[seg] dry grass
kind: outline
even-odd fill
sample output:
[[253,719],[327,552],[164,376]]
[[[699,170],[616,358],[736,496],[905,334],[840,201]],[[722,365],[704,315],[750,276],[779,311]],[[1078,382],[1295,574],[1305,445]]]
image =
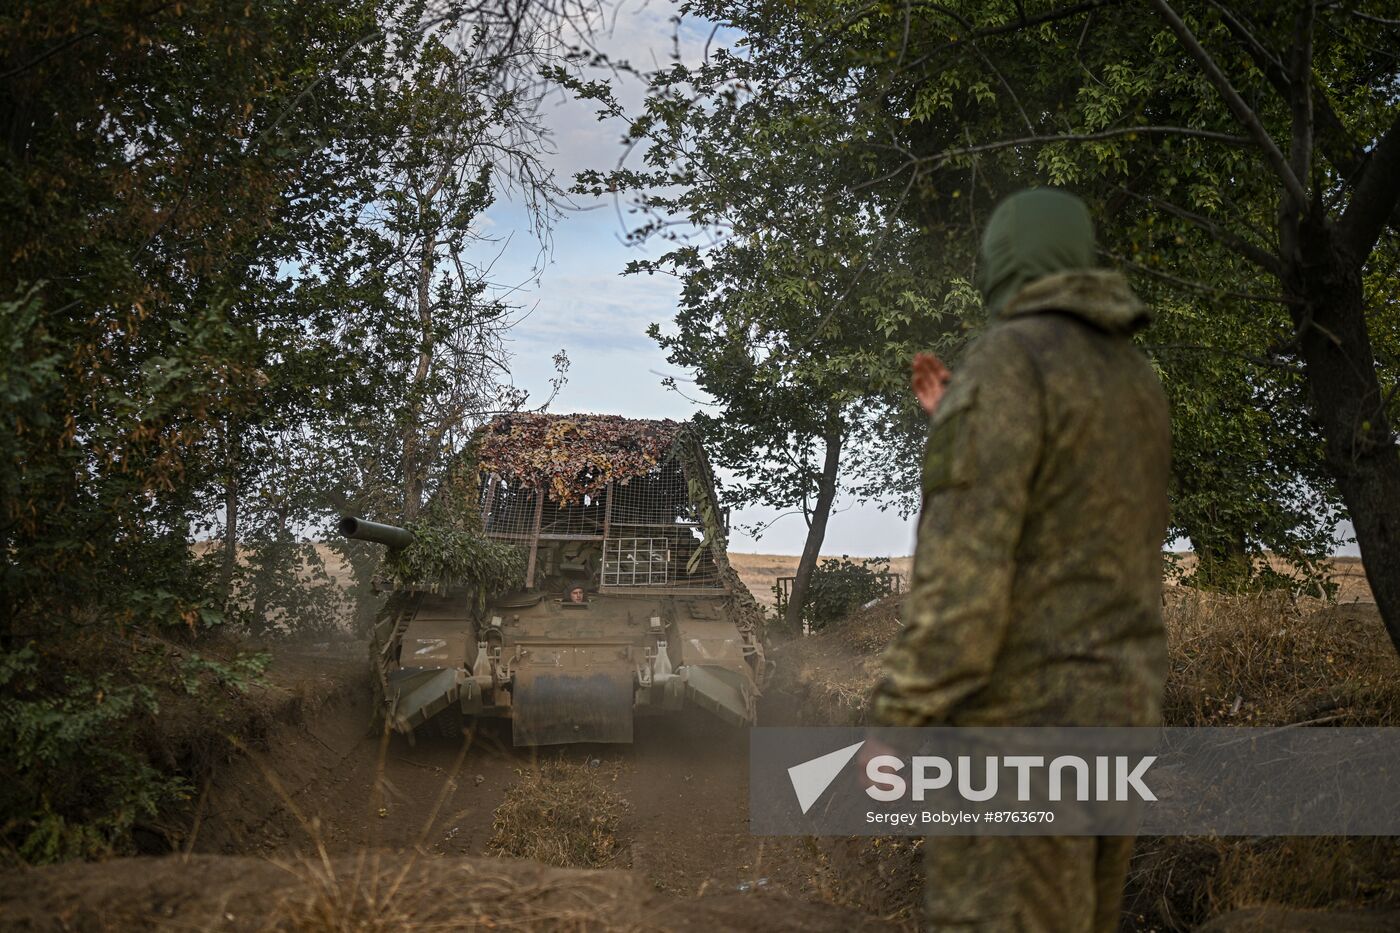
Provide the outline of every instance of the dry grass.
[[290,868],[302,882],[285,894],[272,918],[271,928],[306,933],[383,933],[499,929],[570,931],[629,931],[641,928],[637,916],[641,891],[625,877],[579,872],[562,872],[526,865],[363,854],[354,860],[304,864]]
[[1166,612],[1171,663],[1164,708],[1165,723],[1176,726],[1244,726],[1307,723],[1380,726],[1400,724],[1400,662],[1373,606],[1329,605],[1316,600],[1271,594],[1230,597],[1171,587]]
[[[1400,663],[1372,604],[1335,605],[1278,594],[1223,596],[1170,587],[1166,615],[1171,663],[1164,713],[1168,726],[1395,725],[1400,722]],[[1141,839],[1129,881],[1129,907],[1139,929],[1189,930],[1230,911],[1264,905],[1301,909],[1387,908],[1400,902],[1400,840],[1369,837],[1175,838]]]
[[1231,911],[1266,905],[1304,910],[1383,909],[1400,905],[1400,840],[1389,837],[1272,837],[1250,838],[1168,837],[1140,839],[1129,875],[1127,905],[1134,929],[1186,931]]
[[[616,767],[608,771],[560,759],[544,761],[524,772],[495,812],[489,848],[496,854],[534,860],[534,864],[423,857],[428,836],[453,789],[472,742],[463,743],[423,824],[416,846],[406,852],[362,851],[354,857],[331,857],[317,819],[307,818],[273,773],[264,769],[264,777],[313,842],[316,856],[280,866],[296,878],[273,911],[268,928],[306,933],[377,933],[492,929],[628,931],[638,929],[638,909],[644,895],[633,878],[624,874],[564,870],[607,866],[617,849],[616,831],[624,804],[609,785],[618,778]],[[386,732],[380,745],[381,767],[388,748]]]
[[[1167,587],[1165,613],[1171,667],[1166,688],[1164,719],[1171,726],[1243,726],[1303,723],[1384,726],[1400,724],[1400,658],[1391,645],[1373,604],[1335,604],[1279,593],[1227,596],[1204,593],[1183,587]],[[853,724],[862,722],[870,691],[879,676],[880,653],[899,630],[900,597],[890,597],[822,633],[783,645],[775,652],[780,688],[795,692],[812,724]]]
[[[492,929],[562,930],[635,930],[644,893],[628,874],[565,870],[607,866],[617,851],[616,831],[624,804],[609,785],[618,778],[616,766],[607,771],[580,763],[552,759],[525,771],[495,813],[489,847],[497,854],[535,860],[534,864],[423,857],[427,839],[453,789],[472,742],[463,742],[412,849],[399,853],[368,849],[352,857],[332,858],[316,817],[308,818],[272,771],[264,767],[262,776],[312,840],[316,856],[278,865],[295,879],[284,888],[266,928],[311,933],[376,933]],[[387,732],[381,737],[380,765],[388,751]]]
[[810,888],[822,902],[879,916],[903,927],[912,927],[917,921],[923,881],[923,837],[907,836],[884,837],[828,837],[807,839],[812,850],[806,854],[814,867]]
[[774,689],[793,695],[801,705],[804,720],[810,724],[851,725],[864,723],[871,689],[879,677],[881,653],[900,628],[901,596],[883,598],[870,608],[858,610],[844,621],[810,637],[796,639],[781,646],[772,653],[778,667]]
[[561,758],[543,759],[534,766],[519,772],[521,778],[511,786],[495,811],[488,849],[497,856],[538,861],[547,865],[568,868],[596,868],[614,865],[623,847],[618,837],[626,803],[613,787],[619,774],[617,765],[593,764]]
[[397,896],[403,887],[404,877],[386,877],[378,864],[368,867],[362,859],[348,877],[339,877],[333,864],[308,862],[288,868],[301,879],[302,885],[284,898],[276,912],[283,918],[287,928],[294,931],[335,931],[339,933],[385,933],[411,928],[410,898]]
[[567,931],[630,931],[656,928],[644,922],[662,905],[639,876],[625,872],[572,871],[519,862],[482,859],[424,857],[422,853],[379,850],[354,855],[287,862],[244,856],[210,856],[118,859],[100,863],[71,863],[0,875],[0,928],[31,931],[218,930],[228,933],[375,933],[499,929]]

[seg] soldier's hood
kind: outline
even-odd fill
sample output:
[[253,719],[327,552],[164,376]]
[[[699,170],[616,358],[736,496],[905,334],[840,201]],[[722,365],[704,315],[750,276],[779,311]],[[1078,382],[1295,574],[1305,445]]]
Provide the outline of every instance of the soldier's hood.
[[1064,313],[1078,318],[1103,331],[1127,335],[1145,327],[1151,320],[1151,310],[1140,301],[1122,274],[1113,271],[1093,269],[1058,273],[1035,279],[1018,291],[998,313],[1001,319],[1040,313]]
[[1150,314],[1119,273],[1094,268],[1096,252],[1093,224],[1086,205],[1078,197],[1054,188],[1028,189],[1008,197],[994,211],[981,241],[981,259],[975,279],[991,318],[1057,312],[1076,316],[1101,329],[1112,333],[1131,333],[1149,322]]

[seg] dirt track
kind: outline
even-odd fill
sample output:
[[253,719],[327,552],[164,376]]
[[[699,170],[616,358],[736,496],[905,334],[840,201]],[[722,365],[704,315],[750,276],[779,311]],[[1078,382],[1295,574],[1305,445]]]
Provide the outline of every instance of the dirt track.
[[[813,867],[794,855],[796,843],[751,836],[747,827],[747,731],[724,725],[697,711],[671,717],[638,718],[633,745],[584,745],[522,750],[509,745],[509,726],[485,726],[467,741],[427,734],[411,742],[397,735],[385,741],[369,732],[368,688],[331,703],[306,723],[280,727],[270,740],[273,751],[230,763],[212,786],[192,850],[213,854],[309,854],[319,842],[331,854],[349,854],[368,848],[415,849],[447,856],[486,856],[493,813],[512,783],[541,756],[559,756],[616,774],[615,788],[628,804],[621,834],[622,867],[638,870],[659,890],[684,895],[765,887],[800,891]],[[780,703],[772,703],[769,723],[787,714]]]

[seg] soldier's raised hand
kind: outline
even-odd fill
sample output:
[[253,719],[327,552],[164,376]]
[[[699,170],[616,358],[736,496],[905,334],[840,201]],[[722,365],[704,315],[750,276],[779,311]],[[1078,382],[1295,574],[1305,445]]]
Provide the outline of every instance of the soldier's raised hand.
[[951,372],[935,354],[922,352],[915,354],[912,363],[912,373],[911,386],[921,406],[927,414],[932,415],[936,409],[944,393],[947,383],[951,377]]

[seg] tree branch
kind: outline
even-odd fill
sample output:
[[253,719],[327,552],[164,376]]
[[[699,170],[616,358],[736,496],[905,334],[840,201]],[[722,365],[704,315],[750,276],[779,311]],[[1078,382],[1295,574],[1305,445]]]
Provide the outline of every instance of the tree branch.
[[[44,61],[76,44],[98,35],[99,29],[92,29],[85,32],[75,34],[40,53],[29,60],[11,68],[0,75],[0,81],[7,80],[35,67]],[[133,17],[126,22],[126,26],[134,26],[163,12],[175,4],[174,0],[170,0],[145,11],[137,11]]]
[[1355,10],[1348,10],[1350,14],[1359,18],[1384,25],[1400,25],[1400,19],[1391,19],[1368,14]]
[[1285,192],[1300,212],[1306,210],[1307,198],[1303,184],[1294,172],[1281,151],[1263,126],[1258,116],[1244,101],[1221,69],[1166,0],[1149,0],[1189,53],[1198,63],[1208,78],[1221,95],[1228,108],[1260,148],[1267,162],[1282,182]]
[[68,48],[95,36],[99,33],[97,29],[93,29],[82,33],[77,33],[54,45],[27,61],[17,65],[0,74],[0,81],[6,81],[40,64],[49,58],[62,52]]
[[912,156],[904,163],[884,175],[859,184],[854,191],[894,178],[908,169],[927,164],[941,165],[952,159],[1031,144],[1044,145],[1059,143],[1092,142],[1133,135],[1172,135],[1208,139],[1236,146],[1248,146],[1251,139],[1213,131],[1183,127],[1153,125],[1125,127],[1081,134],[1038,135],[1014,138],[943,151],[927,156]]
[[1283,278],[1283,264],[1278,256],[1232,232],[1217,222],[1166,201],[1134,192],[1120,185],[1118,189],[1131,197],[1195,225],[1206,231],[1247,259],[1279,278]]
[[[1314,140],[1324,156],[1348,184],[1354,184],[1364,167],[1364,154],[1354,143],[1352,135],[1334,110],[1324,88],[1310,75],[1314,121]],[[1286,98],[1290,92],[1289,76],[1281,61],[1254,36],[1244,22],[1222,4],[1212,0],[1212,4],[1218,11],[1231,34],[1244,45],[1256,65],[1278,93]],[[1400,212],[1391,217],[1391,223],[1400,229]]]
[[1028,18],[1022,17],[1008,23],[971,32],[964,36],[960,36],[908,62],[902,70],[912,69],[941,53],[980,39],[1016,32],[1034,26],[1069,18],[1104,7],[1121,5],[1125,0],[1090,0],[1072,6],[1055,9]]
[[1184,344],[1161,344],[1157,345],[1145,345],[1141,348],[1149,354],[1163,352],[1182,351],[1210,353],[1239,359],[1259,366],[1283,370],[1296,375],[1305,375],[1305,370],[1301,365],[1282,360],[1278,360],[1247,353],[1242,351],[1204,345]]
[[1287,92],[1286,74],[1282,61],[1254,35],[1242,19],[1222,3],[1217,0],[1211,0],[1211,5],[1217,10],[1229,31],[1246,46],[1251,56],[1281,94]]
[[1271,296],[1237,291],[1207,284],[1200,281],[1179,276],[1142,264],[1113,252],[1104,251],[1105,255],[1122,265],[1171,283],[1216,297],[1221,296],[1235,298],[1255,303],[1298,304],[1299,300],[1280,296]]
[[1338,235],[1357,263],[1362,262],[1372,251],[1387,221],[1400,206],[1400,115],[1371,152],[1348,205],[1339,223]]
[[1310,178],[1314,128],[1312,93],[1313,32],[1316,12],[1314,0],[1304,0],[1298,13],[1290,65],[1291,90],[1289,101],[1292,120],[1290,147],[1290,166],[1295,177],[1304,180]]
[[[974,39],[972,47],[984,64],[998,79],[1019,111],[1030,133],[1035,136],[1036,129],[1020,99],[1012,86],[990,57],[984,51]],[[965,31],[972,32],[971,23],[959,13],[940,4],[926,2],[924,5],[954,20]],[[1024,23],[1025,16],[1024,7],[1019,7],[1020,18]],[[906,15],[912,7],[911,2],[906,7]],[[904,51],[902,47],[899,58],[903,58]],[[907,43],[907,20],[906,22],[906,45]]]

